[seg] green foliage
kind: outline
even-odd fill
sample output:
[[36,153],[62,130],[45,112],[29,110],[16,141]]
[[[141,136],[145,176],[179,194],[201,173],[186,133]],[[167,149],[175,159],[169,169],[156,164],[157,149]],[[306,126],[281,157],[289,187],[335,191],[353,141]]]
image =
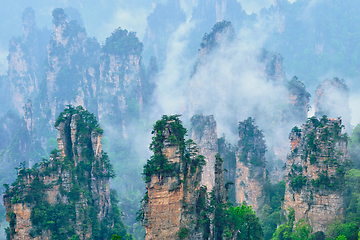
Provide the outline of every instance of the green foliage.
[[312,233],[312,229],[309,223],[307,223],[305,219],[300,219],[295,225],[294,233],[292,235],[292,239],[295,240],[306,240],[310,239],[311,233]]
[[119,28],[112,33],[110,37],[107,38],[104,46],[103,47],[103,52],[108,54],[112,54],[127,58],[131,55],[141,55],[143,49],[143,45],[136,36],[136,32],[128,32],[125,28],[124,30]]
[[210,33],[210,34],[205,33],[205,34],[200,45],[203,48],[207,47],[210,49],[214,47],[216,45],[217,41],[216,36],[217,38],[217,34],[221,34],[222,33],[228,28],[232,28],[232,25],[230,21],[226,21],[224,20],[220,22],[218,22],[216,23],[212,29],[212,30]]
[[111,240],[121,240],[121,236],[114,234],[111,238]]
[[63,22],[65,21],[66,17],[66,16],[63,9],[61,8],[57,8],[55,9],[54,9],[52,13],[53,19],[53,24],[54,22],[55,26],[57,26]]
[[347,237],[343,235],[341,235],[337,237],[336,240],[347,240]]
[[[294,191],[300,191],[304,185],[310,184],[308,186],[317,189],[329,189],[336,190],[342,187],[344,183],[344,178],[346,170],[351,166],[351,162],[346,159],[340,162],[339,159],[343,158],[343,153],[335,148],[338,142],[347,142],[348,140],[346,134],[341,135],[341,130],[344,126],[340,125],[340,121],[331,121],[325,115],[319,119],[315,117],[309,118],[306,125],[302,131],[306,131],[307,133],[304,140],[306,140],[304,150],[300,157],[306,162],[309,161],[311,165],[321,164],[333,169],[331,172],[325,171],[319,172],[317,178],[310,181],[303,175],[303,171],[307,172],[307,168],[303,168],[293,164],[288,175],[289,183]],[[296,127],[291,131],[297,134],[302,132]],[[327,158],[319,163],[318,159],[325,155]],[[294,148],[293,154],[297,155],[297,152]]]
[[301,129],[296,126],[292,128],[291,132],[296,133],[297,136],[300,137],[301,137]]
[[168,116],[164,115],[161,120],[158,120],[155,124],[153,128],[152,134],[154,134],[149,148],[153,151],[154,155],[152,155],[143,168],[143,175],[145,182],[149,182],[151,180],[151,176],[155,174],[159,177],[159,179],[165,176],[172,176],[178,174],[180,166],[176,163],[169,163],[168,160],[162,152],[165,144],[178,145],[180,155],[184,163],[185,176],[189,165],[191,173],[194,173],[199,166],[200,170],[206,163],[203,156],[198,156],[194,157],[198,151],[195,143],[191,140],[185,141],[185,135],[187,131],[182,125],[179,115]]
[[243,205],[236,207],[229,207],[226,213],[226,224],[224,232],[226,239],[234,239],[236,236],[236,239],[251,239],[253,240],[258,239],[262,239],[264,238],[262,229],[260,223],[259,218],[255,214],[251,206],[247,206],[243,204]]
[[60,116],[56,119],[55,123],[55,127],[58,127],[61,122],[65,122],[66,119],[71,120],[71,116],[76,114],[80,117],[77,121],[78,129],[79,134],[95,130],[98,134],[103,134],[103,130],[102,129],[99,125],[94,114],[86,110],[81,106],[77,106],[75,109],[72,105],[68,105],[63,112],[58,115]]
[[291,179],[290,185],[293,190],[298,192],[299,191],[301,190],[303,186],[305,186],[307,182],[307,178],[301,174],[300,174],[296,176]]
[[281,181],[273,185],[268,179],[263,188],[265,199],[265,203],[261,208],[259,212],[259,216],[261,224],[264,234],[264,239],[267,240],[271,239],[278,225],[280,225],[283,221],[284,216],[281,214],[282,210],[281,205],[284,199],[285,189],[285,182]]
[[178,235],[180,239],[184,239],[188,237],[190,233],[190,230],[186,228],[182,228],[178,231]]
[[360,124],[358,124],[353,130],[353,131],[350,138],[349,145],[349,149],[350,157],[356,168],[360,169]]
[[[64,121],[65,144],[69,149],[65,152],[66,156],[62,157],[59,150],[55,149],[51,152],[51,160],[43,159],[39,164],[35,164],[31,169],[27,168],[24,161],[17,169],[18,173],[17,180],[13,183],[11,188],[7,187],[6,195],[11,198],[11,204],[20,202],[32,205],[30,218],[32,225],[32,230],[30,234],[33,237],[40,236],[44,230],[49,230],[51,234],[52,239],[80,239],[75,230],[74,224],[80,224],[84,231],[91,231],[91,235],[94,240],[110,239],[112,235],[117,234],[124,239],[133,239],[130,235],[126,234],[126,230],[121,218],[121,213],[118,207],[119,202],[116,193],[112,189],[110,192],[110,208],[106,216],[103,220],[98,219],[99,207],[96,203],[96,196],[93,196],[93,185],[95,180],[99,184],[114,176],[113,168],[106,153],[102,152],[101,157],[95,157],[92,147],[91,137],[94,132],[101,135],[102,131],[94,116],[80,106],[76,108],[69,106],[65,111],[61,113],[56,122],[57,127]],[[74,152],[70,139],[70,121],[72,118],[77,126],[77,132],[74,138],[78,146]],[[57,200],[51,204],[48,201],[47,191],[54,188],[54,184],[59,187],[59,192],[57,196]],[[59,176],[53,182],[45,184],[44,179],[49,176]],[[63,180],[63,173],[67,173],[69,177]],[[11,225],[10,231],[14,230]],[[79,204],[79,201],[86,204]],[[63,184],[64,180],[68,181]],[[81,152],[77,152],[80,148]],[[103,188],[108,187],[104,185]]]
[[[258,128],[255,124],[255,120],[250,117],[244,121],[239,123],[239,135],[240,139],[238,143],[239,148],[241,153],[239,156],[239,160],[245,164],[254,167],[265,167],[265,156],[266,148],[263,133]],[[258,173],[261,174],[262,170]]]
[[288,219],[286,223],[283,224],[278,227],[273,235],[273,236],[272,240],[292,240],[293,229],[293,225],[295,220],[295,213],[294,209],[290,209],[287,218]]
[[345,214],[343,218],[339,218],[329,225],[327,234],[331,239],[335,239],[338,237],[343,236],[349,239],[358,239],[358,233],[360,229],[359,218],[360,220],[360,171],[356,169],[352,169],[347,171],[345,177],[344,195],[345,197]]

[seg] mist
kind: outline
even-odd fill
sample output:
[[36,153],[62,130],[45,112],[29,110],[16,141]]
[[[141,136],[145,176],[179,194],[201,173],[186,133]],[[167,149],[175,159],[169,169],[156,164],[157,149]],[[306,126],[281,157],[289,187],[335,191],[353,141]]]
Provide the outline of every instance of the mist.
[[[182,114],[181,118],[186,128],[190,131],[190,118],[196,114],[214,115],[217,125],[218,137],[225,136],[227,142],[235,146],[238,140],[238,123],[250,117],[254,118],[256,124],[264,133],[268,152],[274,152],[276,147],[281,148],[282,154],[279,158],[285,163],[290,147],[288,138],[291,129],[304,123],[307,119],[294,118],[284,119],[285,112],[293,108],[287,83],[296,75],[305,85],[306,89],[311,95],[307,117],[315,116],[314,99],[316,87],[325,79],[342,78],[349,88],[349,103],[350,115],[346,117],[353,126],[347,128],[349,134],[351,128],[360,123],[360,98],[356,92],[360,89],[358,71],[360,64],[356,54],[360,52],[360,43],[357,47],[356,27],[349,27],[340,32],[342,25],[332,25],[338,21],[332,14],[327,15],[333,22],[327,19],[317,26],[318,12],[326,4],[321,0],[306,1],[240,0],[232,2],[240,2],[244,11],[223,8],[221,20],[232,20],[235,34],[228,39],[226,33],[222,33],[216,46],[208,51],[202,51],[201,38],[209,27],[214,25],[213,19],[217,19],[217,0],[213,6],[205,5],[211,10],[211,14],[198,10],[198,16],[192,16],[193,11],[200,1],[196,0],[179,0],[182,9],[186,14],[178,24],[172,18],[161,21],[162,12],[157,13],[160,20],[153,24],[160,29],[152,43],[143,43],[145,49],[139,59],[139,68],[144,76],[138,77],[146,79],[149,56],[145,56],[144,52],[154,45],[163,47],[165,58],[159,65],[159,73],[150,81],[154,86],[145,109],[139,110],[140,114],[125,116],[127,125],[120,121],[115,123],[99,122],[104,131],[103,146],[114,166],[117,176],[110,185],[118,190],[121,200],[120,205],[124,212],[126,224],[130,226],[129,231],[136,232],[141,223],[135,223],[135,213],[143,196],[145,189],[141,174],[143,166],[152,154],[149,150],[152,126],[163,115]],[[70,20],[75,20],[86,29],[87,36],[95,37],[101,45],[119,27],[134,32],[141,42],[145,38],[151,24],[146,20],[158,4],[164,4],[171,1],[164,0],[106,1],[67,1],[62,0],[44,1],[38,0],[31,3],[34,9],[38,29],[52,29],[52,12],[56,7],[64,8]],[[12,36],[22,36],[21,15],[28,3],[22,0],[13,5],[9,3],[4,3],[4,13],[0,18],[0,31],[4,33],[0,38],[0,74],[2,99],[6,99],[4,106],[0,108],[1,115],[11,108],[9,92],[9,82],[6,75],[8,70],[8,45]],[[327,101],[335,106],[328,117],[335,118],[339,117],[347,100],[342,93],[334,92],[329,94]],[[260,58],[265,51],[272,56],[283,56],[279,77],[270,77],[267,71],[269,59]],[[122,111],[131,104],[125,102]],[[55,136],[49,135],[52,141],[56,143]],[[330,10],[341,12],[343,8]],[[139,229],[137,237],[143,233]],[[271,164],[272,159],[266,159]]]

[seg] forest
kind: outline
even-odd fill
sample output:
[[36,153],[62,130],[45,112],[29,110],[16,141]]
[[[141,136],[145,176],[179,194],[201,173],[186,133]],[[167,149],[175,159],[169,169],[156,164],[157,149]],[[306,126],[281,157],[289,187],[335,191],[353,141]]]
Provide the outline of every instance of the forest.
[[238,239],[293,240],[301,239],[356,240],[360,238],[360,137],[359,86],[360,48],[357,40],[360,36],[357,10],[360,6],[356,1],[277,0],[267,4],[254,0],[254,13],[246,0],[155,0],[151,2],[139,0],[129,3],[109,0],[101,2],[61,1],[28,3],[22,0],[16,3],[3,3],[1,10],[0,39],[0,178],[2,197],[0,211],[1,239],[17,239],[21,237],[32,239]]

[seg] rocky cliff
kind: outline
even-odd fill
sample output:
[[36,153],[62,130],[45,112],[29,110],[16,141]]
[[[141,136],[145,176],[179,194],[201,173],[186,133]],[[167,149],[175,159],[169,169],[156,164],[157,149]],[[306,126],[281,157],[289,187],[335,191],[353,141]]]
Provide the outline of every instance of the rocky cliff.
[[[228,186],[225,182],[225,174],[223,166],[224,161],[218,153],[214,156],[212,169],[208,169],[208,173],[213,177],[212,190],[209,194],[206,185],[201,186],[203,176],[208,177],[202,171],[207,163],[202,155],[198,155],[199,151],[195,143],[191,139],[185,142],[184,137],[187,130],[183,128],[177,115],[164,117],[155,123],[153,132],[154,136],[150,148],[154,153],[145,166],[143,174],[146,184],[146,193],[142,201],[142,208],[139,215],[146,230],[146,239],[221,239],[224,235],[227,207]],[[199,122],[208,126],[204,129],[198,129],[193,132],[194,136],[199,137],[198,133],[203,132],[207,139],[216,139],[216,124],[211,116],[197,115],[192,120],[196,127]],[[207,146],[208,142],[203,142],[201,146]]]
[[190,140],[185,143],[184,136],[186,132],[177,116],[163,116],[163,118],[155,123],[153,132],[154,136],[150,148],[155,154],[149,159],[144,167],[144,175],[146,183],[146,194],[143,200],[142,222],[146,230],[146,239],[201,239],[202,233],[198,226],[198,218],[197,203],[200,195],[201,173],[202,166],[206,163],[201,155],[197,155],[196,145]]
[[99,126],[94,115],[80,107],[75,108],[69,107],[62,112],[57,120],[55,125],[58,131],[57,138],[59,149],[52,152],[49,160],[45,159],[31,169],[27,168],[22,164],[18,170],[18,179],[8,188],[3,198],[7,213],[7,219],[10,223],[10,227],[7,232],[10,239],[67,239],[71,238],[80,239],[109,239],[114,232],[125,237],[126,233],[120,219],[120,213],[116,205],[116,196],[110,190],[109,179],[114,176],[112,167],[106,154],[101,150],[101,142],[102,130]]
[[23,27],[23,31],[24,33],[22,37],[15,37],[11,39],[9,46],[8,65],[9,65],[8,72],[10,84],[10,88],[12,103],[19,112],[23,115],[23,110],[22,108],[25,104],[28,98],[33,97],[39,92],[40,82],[43,76],[43,60],[44,62],[46,48],[44,46],[49,39],[50,35],[49,31],[45,30],[39,30],[36,26],[34,9],[28,7],[23,13],[22,17]]
[[147,26],[145,34],[143,41],[145,49],[143,54],[145,61],[149,60],[151,56],[155,56],[158,62],[161,69],[165,63],[167,51],[168,42],[171,35],[178,29],[181,24],[186,22],[186,16],[185,12],[181,9],[181,5],[179,0],[169,0],[165,4],[157,3],[153,11],[147,18]]
[[199,153],[205,157],[206,164],[203,168],[202,176],[201,181],[201,185],[206,186],[208,191],[211,192],[215,183],[215,156],[218,152],[218,144],[216,123],[213,116],[196,115],[191,118],[191,138],[197,145],[199,149]]
[[320,83],[316,89],[314,100],[315,116],[319,117],[319,118],[325,115],[331,118],[336,118],[341,117],[345,126],[346,132],[351,133],[352,129],[350,122],[351,122],[351,114],[349,104],[349,89],[343,80],[336,78],[331,79],[327,79]]
[[345,135],[341,135],[342,123],[340,119],[329,119],[325,117],[318,119],[314,117],[308,120],[301,128],[294,127],[289,137],[291,141],[291,154],[288,155],[285,197],[283,208],[287,210],[291,208],[295,209],[295,222],[305,217],[310,223],[314,232],[321,231],[325,232],[327,226],[336,216],[340,216],[343,211],[344,202],[342,190],[344,183],[344,177],[345,171],[348,165],[347,138]]
[[245,203],[252,206],[256,212],[264,202],[263,186],[266,180],[265,155],[266,148],[263,134],[257,127],[253,119],[249,118],[246,120],[239,123],[239,133],[238,150],[236,156],[236,165],[235,186],[236,200],[237,204]]
[[106,39],[106,43],[103,48],[103,53],[100,58],[100,78],[99,89],[98,112],[99,118],[102,122],[104,120],[111,124],[115,124],[122,123],[123,134],[126,138],[126,122],[133,118],[138,118],[143,105],[143,97],[142,90],[144,84],[141,69],[141,57],[143,46],[136,36],[134,32],[129,32],[120,28],[114,31],[110,37]]
[[55,117],[66,105],[71,104],[76,106],[81,105],[93,111],[97,111],[96,102],[94,99],[97,93],[97,82],[99,78],[99,67],[98,67],[100,52],[100,46],[94,38],[88,38],[85,29],[80,26],[75,20],[68,21],[63,9],[58,8],[53,11],[53,22],[52,35],[49,43],[47,47],[47,55],[45,67],[46,75],[46,95],[41,104],[41,108],[46,115],[48,107],[51,111],[50,116],[46,116],[52,123],[55,119]]
[[192,16],[190,22],[194,24],[194,28],[190,31],[189,36],[190,41],[189,46],[190,50],[194,52],[199,48],[197,44],[202,38],[204,32],[209,32],[215,23],[226,21],[231,21],[235,29],[239,29],[245,22],[250,22],[254,19],[246,14],[241,5],[238,1],[234,0],[200,0],[194,8],[193,7]]

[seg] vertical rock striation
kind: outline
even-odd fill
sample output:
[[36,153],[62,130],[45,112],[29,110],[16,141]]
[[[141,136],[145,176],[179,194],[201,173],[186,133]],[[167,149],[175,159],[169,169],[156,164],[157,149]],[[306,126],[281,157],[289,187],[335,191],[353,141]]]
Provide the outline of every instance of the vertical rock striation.
[[7,189],[3,199],[7,214],[7,219],[10,223],[10,227],[7,232],[11,239],[65,239],[77,237],[79,239],[90,239],[95,237],[99,239],[109,239],[111,232],[126,235],[120,219],[120,214],[114,201],[114,194],[110,191],[109,178],[113,176],[113,170],[108,158],[101,148],[101,142],[102,130],[97,123],[95,117],[81,107],[74,108],[70,107],[58,116],[56,123],[58,134],[57,138],[59,149],[53,151],[49,160],[44,159],[41,163],[30,169],[23,165],[20,167],[17,180]]
[[9,52],[8,61],[9,65],[8,72],[10,84],[10,89],[12,96],[12,103],[22,116],[24,112],[22,108],[30,97],[34,97],[39,91],[40,80],[43,75],[43,63],[46,50],[43,45],[43,42],[47,42],[50,36],[47,30],[39,30],[36,26],[34,10],[30,7],[25,9],[22,16],[23,28],[24,33],[22,37],[15,37],[11,39],[9,46]]
[[307,123],[302,125],[301,129],[294,127],[289,137],[291,141],[291,153],[288,157],[286,186],[284,203],[283,208],[288,210],[292,207],[295,211],[295,221],[305,218],[309,220],[314,232],[321,231],[325,232],[327,225],[337,216],[341,215],[344,202],[342,191],[345,171],[348,165],[347,137],[341,134],[342,125],[340,119],[329,119],[324,117],[319,120],[315,117],[309,119]]
[[263,134],[257,127],[251,117],[246,120],[239,123],[239,133],[238,150],[236,156],[236,171],[235,184],[236,200],[237,204],[241,204],[245,202],[247,205],[251,205],[256,212],[261,207],[264,202],[263,186],[266,180],[265,157],[266,147]]
[[208,191],[211,192],[215,183],[215,156],[218,152],[218,144],[216,123],[212,115],[208,116],[202,115],[196,115],[191,118],[191,137],[197,145],[199,149],[199,153],[205,157],[206,164],[203,168],[202,176],[201,181],[201,185],[206,186]]
[[123,136],[126,138],[126,123],[133,118],[138,118],[143,106],[143,99],[142,88],[144,83],[141,74],[141,57],[143,46],[136,36],[134,32],[129,32],[120,28],[114,31],[110,37],[106,39],[106,43],[103,47],[103,53],[100,58],[100,76],[99,89],[98,110],[99,120],[113,124],[122,123]]
[[191,140],[185,143],[184,136],[187,130],[181,126],[181,122],[177,116],[163,116],[162,120],[156,122],[153,132],[154,136],[150,148],[155,154],[149,159],[144,167],[144,175],[146,183],[146,194],[143,200],[143,204],[141,218],[146,231],[146,239],[202,239],[201,229],[197,228],[198,218],[197,204],[200,194],[201,169],[205,162],[202,156],[197,155],[196,146]]
[[96,102],[94,100],[97,95],[97,87],[99,76],[99,67],[98,67],[100,52],[100,46],[94,38],[88,38],[85,29],[80,26],[75,20],[68,21],[63,9],[58,8],[53,11],[53,26],[51,39],[47,47],[47,55],[45,68],[46,74],[46,95],[42,102],[47,103],[40,107],[43,109],[51,108],[51,116],[47,116],[51,123],[55,120],[55,116],[67,105],[71,104],[76,106],[81,105],[96,112]]

